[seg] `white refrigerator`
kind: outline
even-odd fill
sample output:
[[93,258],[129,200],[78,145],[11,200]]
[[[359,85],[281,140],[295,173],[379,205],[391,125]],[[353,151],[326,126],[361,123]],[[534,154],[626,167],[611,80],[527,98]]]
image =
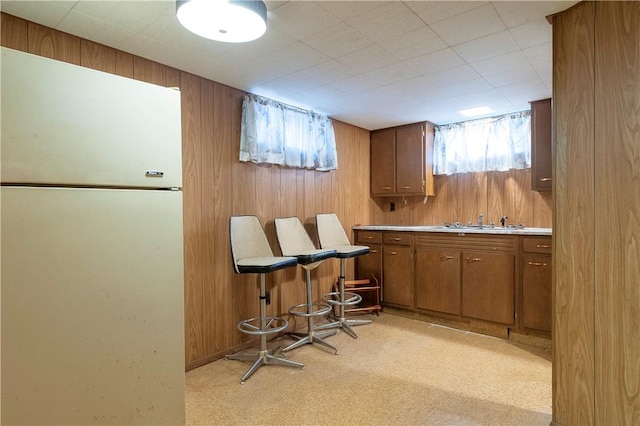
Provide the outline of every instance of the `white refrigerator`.
[[184,424],[184,347],[183,248],[180,95],[177,91],[5,48],[1,50],[1,186],[0,190],[1,238],[1,394],[0,417],[2,424],[54,425],[127,424]]

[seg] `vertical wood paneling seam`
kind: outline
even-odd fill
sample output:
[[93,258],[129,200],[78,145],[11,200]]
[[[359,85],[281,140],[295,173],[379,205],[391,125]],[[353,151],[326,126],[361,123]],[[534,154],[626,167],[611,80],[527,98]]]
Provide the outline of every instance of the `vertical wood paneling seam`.
[[[593,8],[592,35],[593,33],[592,44],[593,54],[592,77],[593,85],[592,100],[593,104],[592,133],[594,139],[593,143],[592,160],[593,179],[591,188],[593,195],[592,199],[593,229],[590,231],[594,233],[592,252],[595,261],[597,243],[596,242],[595,233],[597,228],[596,203],[597,194],[596,189],[597,164],[596,159],[596,135],[597,125],[596,121],[597,79],[597,62],[596,58],[597,52],[596,48],[597,46],[597,18],[598,8],[596,3]],[[597,384],[598,376],[596,370],[598,364],[596,347],[597,349],[596,316],[596,300],[598,280],[597,281],[598,262],[594,262],[592,273],[593,275],[592,298],[591,296],[592,303],[591,310],[592,320],[593,362],[591,366],[593,370],[592,375],[593,379],[592,398],[592,409],[594,421],[598,419],[597,406],[596,402],[598,383]]]

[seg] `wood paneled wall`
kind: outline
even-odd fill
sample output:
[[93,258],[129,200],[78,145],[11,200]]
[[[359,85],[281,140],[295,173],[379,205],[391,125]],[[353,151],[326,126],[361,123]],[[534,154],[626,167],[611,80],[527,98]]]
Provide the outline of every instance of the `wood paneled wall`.
[[[437,196],[429,199],[425,206],[421,199],[409,198],[407,205],[397,198],[395,212],[388,212],[388,202],[369,198],[369,131],[334,120],[340,169],[333,172],[318,172],[238,162],[242,91],[124,52],[2,13],[1,19],[1,45],[8,47],[168,87],[180,87],[182,97],[185,302],[185,345],[187,370],[224,356],[246,343],[247,338],[236,330],[237,321],[258,315],[258,290],[256,277],[233,274],[228,238],[229,215],[255,214],[262,220],[274,251],[279,252],[273,222],[276,217],[299,216],[313,236],[315,213],[336,212],[347,229],[354,224],[437,224],[454,220],[477,220],[477,213],[484,213],[486,223],[507,214],[513,223],[523,223],[528,226],[551,226],[550,195],[530,191],[530,172],[485,173],[436,177]],[[273,297],[268,313],[286,313],[290,306],[304,302],[303,275],[298,267],[269,275],[267,283]],[[313,273],[319,282],[314,288],[316,298],[329,291],[339,272],[338,261],[326,261]],[[347,262],[348,277],[353,276],[353,260]],[[288,318],[295,327],[295,318]]]
[[554,71],[554,135],[556,147],[554,190],[555,196],[553,258],[554,281],[553,314],[553,424],[640,425],[640,154],[640,2],[583,2],[553,17]]
[[593,3],[585,2],[576,6],[571,14],[560,14],[554,17],[553,33],[554,51],[554,95],[553,102],[555,157],[554,184],[555,199],[553,247],[553,325],[554,355],[553,361],[554,422],[565,425],[594,425],[594,361],[593,356],[594,334],[594,252],[594,210],[594,150],[593,47]]
[[[508,216],[507,223],[520,224],[530,227],[551,227],[552,215],[552,193],[531,191],[531,170],[527,169],[521,171],[470,173],[447,176],[435,176],[435,197],[427,197],[426,204],[423,198],[406,198],[406,203],[402,198],[376,199],[376,208],[371,209],[370,223],[402,225],[430,225],[456,221],[477,223],[479,214],[483,213],[485,225],[492,221],[498,225],[502,216]],[[395,202],[395,211],[390,211],[390,202]]]

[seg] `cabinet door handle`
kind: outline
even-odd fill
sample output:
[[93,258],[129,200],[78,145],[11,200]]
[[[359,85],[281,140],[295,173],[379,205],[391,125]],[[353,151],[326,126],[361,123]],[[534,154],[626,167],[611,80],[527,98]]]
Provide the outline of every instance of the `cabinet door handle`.
[[552,181],[552,178],[550,177],[546,177],[544,178],[540,178],[539,181],[544,182]]
[[402,186],[401,189],[409,189],[412,187],[408,186]]
[[397,252],[396,251],[392,251],[388,253],[391,255],[397,255]]
[[370,250],[370,253],[374,254],[379,252],[376,250]]
[[445,260],[450,260],[455,258],[455,256],[450,256],[440,255],[440,259],[444,261]]
[[545,262],[533,262],[529,261],[528,264],[532,266],[547,266],[549,265]]
[[537,244],[536,247],[539,248],[551,248],[551,245]]
[[466,260],[471,263],[472,262],[478,262],[482,260],[481,258],[476,258],[478,257],[473,258],[467,257]]
[[389,186],[384,186],[386,187],[382,187],[381,190],[389,190],[392,188]]

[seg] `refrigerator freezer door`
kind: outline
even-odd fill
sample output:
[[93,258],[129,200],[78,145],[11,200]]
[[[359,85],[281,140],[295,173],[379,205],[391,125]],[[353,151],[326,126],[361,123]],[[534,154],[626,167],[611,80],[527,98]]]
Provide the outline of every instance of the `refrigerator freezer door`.
[[[182,187],[180,91],[174,90],[2,47],[1,97],[2,119],[1,174],[2,182],[63,185],[155,187]],[[158,171],[163,173],[147,176],[146,171]]]
[[180,191],[1,187],[0,194],[2,211],[1,224],[1,294],[2,424],[170,424],[184,424],[184,369],[182,204]]

